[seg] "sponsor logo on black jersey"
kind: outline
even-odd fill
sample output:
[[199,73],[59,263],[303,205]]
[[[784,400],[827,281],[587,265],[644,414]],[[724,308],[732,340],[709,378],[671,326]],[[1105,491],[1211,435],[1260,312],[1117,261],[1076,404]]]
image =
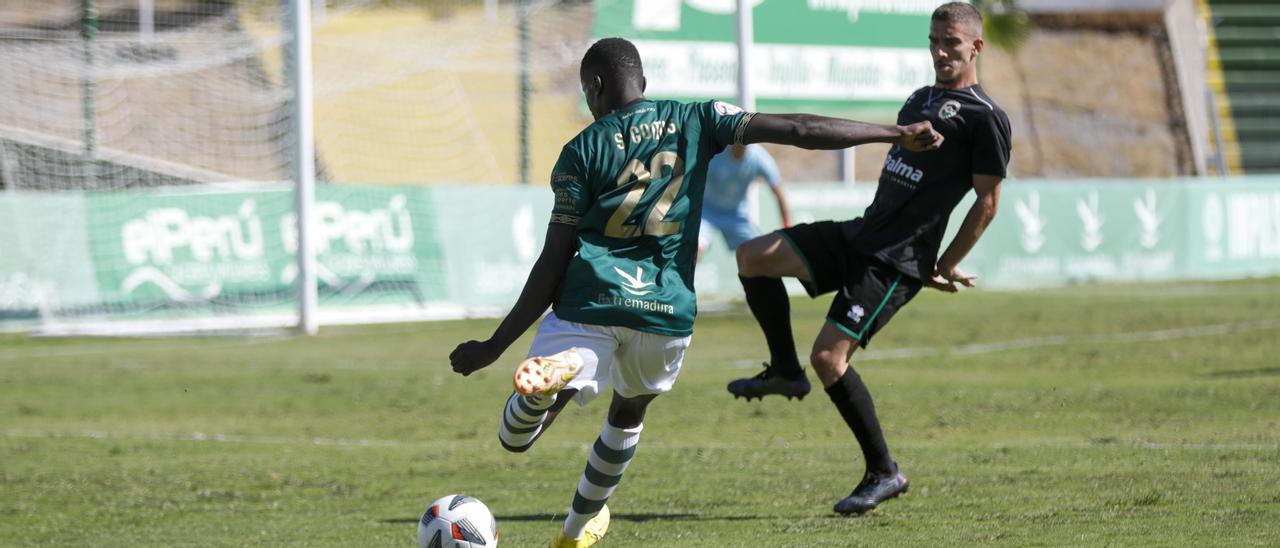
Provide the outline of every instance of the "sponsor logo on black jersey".
[[899,157],[889,154],[886,158],[884,169],[889,172],[897,175],[902,178],[915,182],[920,182],[923,177],[924,172],[906,163]]

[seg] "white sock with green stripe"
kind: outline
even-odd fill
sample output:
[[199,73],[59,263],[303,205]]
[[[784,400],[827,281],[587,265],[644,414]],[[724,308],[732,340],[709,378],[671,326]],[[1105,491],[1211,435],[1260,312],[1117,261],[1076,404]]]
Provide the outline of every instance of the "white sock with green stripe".
[[593,447],[573,500],[572,507],[564,524],[563,531],[567,538],[577,538],[582,535],[588,521],[597,515],[618,484],[634,453],[643,424],[627,429],[617,428],[606,421],[600,435]]
[[524,448],[531,444],[541,430],[547,415],[547,410],[555,403],[557,394],[525,396],[513,392],[505,404],[499,435],[503,443],[512,448]]

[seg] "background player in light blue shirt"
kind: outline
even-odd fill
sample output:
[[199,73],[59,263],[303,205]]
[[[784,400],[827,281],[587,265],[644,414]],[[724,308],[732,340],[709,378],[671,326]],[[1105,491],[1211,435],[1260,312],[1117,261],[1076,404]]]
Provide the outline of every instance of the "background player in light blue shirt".
[[754,145],[733,145],[713,158],[709,163],[703,208],[702,225],[699,238],[699,255],[705,252],[713,241],[713,228],[720,232],[729,250],[734,250],[742,243],[759,235],[759,230],[748,220],[747,207],[747,194],[752,183],[758,179],[763,180],[776,198],[784,228],[790,226],[788,207],[780,185],[781,179],[775,161],[763,147]]

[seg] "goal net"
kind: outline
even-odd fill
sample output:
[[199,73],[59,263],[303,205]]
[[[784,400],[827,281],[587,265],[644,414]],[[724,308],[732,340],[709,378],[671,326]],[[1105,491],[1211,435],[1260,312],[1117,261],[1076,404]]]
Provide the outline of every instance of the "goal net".
[[[0,329],[37,327],[48,332],[153,332],[295,324],[297,235],[292,176],[297,88],[289,79],[287,18],[278,0],[9,0],[0,4],[0,236]],[[331,0],[312,3],[314,139],[317,177],[316,240],[322,322],[441,317],[490,312],[510,297],[509,277],[523,278],[535,250],[533,215],[550,210],[538,197],[504,193],[489,202],[455,190],[459,184],[508,185],[549,172],[560,145],[583,125],[575,67],[590,38],[591,4],[579,1],[397,0]],[[474,249],[459,249],[444,234],[489,229],[490,216],[515,218],[491,251],[520,260],[485,264]]]

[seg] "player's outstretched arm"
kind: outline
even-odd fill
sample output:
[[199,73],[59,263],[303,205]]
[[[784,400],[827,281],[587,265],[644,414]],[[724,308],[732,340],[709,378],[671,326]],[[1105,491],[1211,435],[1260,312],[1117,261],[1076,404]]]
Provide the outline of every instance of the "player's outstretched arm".
[[570,260],[576,252],[575,227],[553,222],[548,229],[543,249],[532,269],[517,302],[489,339],[485,341],[468,341],[459,345],[450,355],[450,361],[454,371],[464,376],[490,365],[544,313],[552,302],[557,288],[563,279]]
[[869,143],[889,143],[898,145],[913,151],[933,150],[942,145],[943,136],[934,130],[928,121],[904,126],[875,124],[837,118],[806,114],[779,114],[757,113],[750,120],[742,135],[744,144],[764,142],[789,145],[807,149],[836,150]]
[[1003,178],[999,176],[974,174],[972,180],[977,197],[953,239],[937,262],[934,278],[926,282],[927,286],[947,292],[956,292],[958,284],[974,288],[976,277],[965,274],[958,269],[958,265],[976,244],[998,211],[999,195]]

